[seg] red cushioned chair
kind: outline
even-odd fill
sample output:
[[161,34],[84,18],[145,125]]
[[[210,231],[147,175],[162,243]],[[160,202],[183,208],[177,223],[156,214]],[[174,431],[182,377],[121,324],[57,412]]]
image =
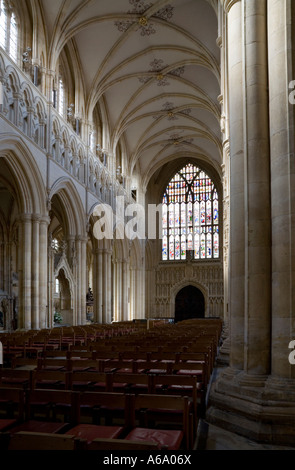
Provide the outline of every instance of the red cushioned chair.
[[69,387],[68,383],[69,381],[69,372],[61,370],[32,370],[31,389],[50,389],[67,390]]
[[73,390],[86,391],[99,391],[103,392],[110,391],[110,379],[109,374],[96,371],[95,372],[91,371],[85,371],[81,372],[75,371],[69,374],[69,388]]
[[[79,395],[79,400],[76,404],[76,417],[78,424],[67,431],[68,434],[74,435],[80,439],[84,439],[88,443],[97,438],[117,438],[125,433],[129,423],[129,395],[124,394],[105,392],[107,393],[95,392],[81,392]],[[105,424],[95,424],[83,423],[83,410],[85,406],[101,412],[98,417],[102,419],[102,415],[106,419]],[[118,411],[121,411],[121,416],[116,419],[121,422],[114,422]],[[112,413],[110,425],[107,421],[110,411]]]
[[[128,440],[157,442],[159,446],[165,446],[169,450],[179,450],[183,448],[189,449],[191,444],[191,438],[189,412],[189,404],[188,397],[174,396],[170,395],[144,394],[130,397],[130,423],[133,428],[126,438]],[[156,423],[153,428],[149,427],[145,419],[138,421],[140,414],[144,418],[148,416],[148,410],[158,410],[161,416],[160,422]],[[171,427],[171,412],[182,412],[182,420],[181,424],[175,423],[174,428]],[[169,416],[169,421],[165,421],[163,410]],[[141,425],[145,422],[145,426]]]
[[86,446],[87,450],[97,450],[95,451],[103,450],[114,451],[112,450],[126,451],[130,451],[143,450],[147,451],[154,450],[154,451],[166,449],[161,447],[155,442],[149,441],[138,441],[128,440],[120,438],[111,439],[107,438],[95,438]]
[[6,387],[0,387],[0,409],[2,413],[2,417],[6,419],[17,419],[19,422],[23,421],[24,417],[25,397],[25,393],[24,389],[20,389],[13,387],[12,388]]
[[0,371],[0,387],[7,387],[28,388],[31,386],[31,370],[24,369],[6,368],[2,368]]
[[17,424],[17,419],[0,419],[0,432],[4,432],[6,431],[13,426]]
[[31,432],[24,431],[13,434],[11,437],[8,444],[8,450],[78,450],[80,447],[80,441],[76,437],[72,435],[58,434],[38,432]]
[[35,389],[27,391],[26,408],[26,421],[33,420],[37,418],[45,422],[56,421],[68,422],[72,424],[76,424],[76,410],[79,393],[74,391],[66,390],[44,389]]
[[112,426],[89,424],[79,424],[66,432],[65,434],[73,435],[77,438],[85,440],[87,444],[91,443],[94,439],[99,438],[104,438],[115,439],[122,435],[124,428],[123,426]]
[[121,373],[119,369],[119,371],[111,374],[111,391],[117,391],[119,390],[125,393],[137,394],[144,393],[152,393],[152,380],[150,374],[138,373]]

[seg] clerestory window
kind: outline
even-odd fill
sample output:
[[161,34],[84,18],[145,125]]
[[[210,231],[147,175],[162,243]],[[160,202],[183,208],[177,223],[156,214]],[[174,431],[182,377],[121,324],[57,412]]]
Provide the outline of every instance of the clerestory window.
[[65,110],[65,96],[64,87],[64,83],[62,78],[60,78],[58,84],[58,111],[61,116],[64,116]]
[[219,210],[218,193],[214,183],[210,177],[201,169],[193,164],[189,163],[174,175],[170,181],[165,191],[162,202],[162,260],[186,260],[188,255],[196,260],[213,259],[219,258],[220,245],[219,238]]
[[18,28],[17,19],[15,14],[8,0],[0,0],[0,45],[10,56],[15,62],[17,61],[18,41]]

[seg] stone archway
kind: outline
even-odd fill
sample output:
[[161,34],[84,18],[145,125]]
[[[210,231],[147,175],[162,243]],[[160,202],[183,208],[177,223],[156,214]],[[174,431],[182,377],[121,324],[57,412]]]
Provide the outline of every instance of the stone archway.
[[57,279],[59,288],[54,297],[54,303],[55,311],[61,314],[63,324],[71,325],[73,324],[72,291],[69,279],[66,274],[63,268],[61,268],[58,273]]
[[175,298],[175,323],[180,321],[189,319],[194,318],[205,318],[205,301],[204,296],[200,289],[192,285],[187,285],[180,290],[177,294]]

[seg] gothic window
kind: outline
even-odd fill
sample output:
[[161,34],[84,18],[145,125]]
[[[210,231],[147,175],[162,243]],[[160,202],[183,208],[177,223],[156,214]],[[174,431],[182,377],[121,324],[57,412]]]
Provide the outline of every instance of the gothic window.
[[58,111],[61,116],[65,115],[64,114],[65,106],[65,100],[64,85],[63,80],[64,79],[60,78],[58,84]]
[[52,241],[52,249],[56,252],[60,251],[59,250],[59,243],[57,239],[55,237]]
[[217,190],[211,178],[201,169],[192,164],[188,164],[176,173],[169,183],[165,191],[162,202],[162,260],[185,260],[188,254],[197,260],[208,259],[219,259],[219,206]]
[[0,45],[10,56],[16,63],[17,59],[18,37],[18,27],[17,20],[16,16],[7,0],[0,0]]

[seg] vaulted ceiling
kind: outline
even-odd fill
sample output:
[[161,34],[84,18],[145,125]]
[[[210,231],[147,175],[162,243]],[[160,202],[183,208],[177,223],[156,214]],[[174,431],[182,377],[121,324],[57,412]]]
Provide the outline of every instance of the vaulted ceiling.
[[147,185],[152,175],[166,163],[181,156],[198,158],[211,163],[217,170],[221,165],[220,110],[218,99],[220,92],[220,50],[216,42],[218,34],[217,0],[127,0],[39,0],[43,11],[43,20],[46,24],[48,48],[53,62],[69,41],[74,45],[83,82],[86,112],[89,119],[96,105],[103,106],[109,134],[109,149],[114,152],[119,141],[127,156],[127,169],[130,175],[135,169],[140,172],[143,186]]

